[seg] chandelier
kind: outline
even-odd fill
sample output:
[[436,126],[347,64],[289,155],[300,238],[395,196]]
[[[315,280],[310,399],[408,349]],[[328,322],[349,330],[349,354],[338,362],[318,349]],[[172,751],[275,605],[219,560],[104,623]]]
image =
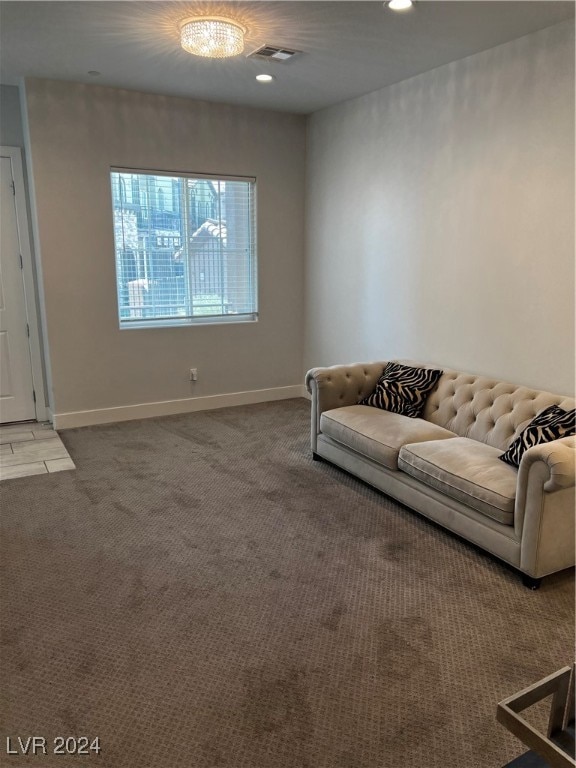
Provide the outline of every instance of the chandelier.
[[244,36],[246,29],[238,23],[226,18],[214,16],[210,17],[194,17],[185,19],[180,23],[181,45],[183,49],[194,55],[213,58],[225,58],[237,55],[243,51],[244,45]]

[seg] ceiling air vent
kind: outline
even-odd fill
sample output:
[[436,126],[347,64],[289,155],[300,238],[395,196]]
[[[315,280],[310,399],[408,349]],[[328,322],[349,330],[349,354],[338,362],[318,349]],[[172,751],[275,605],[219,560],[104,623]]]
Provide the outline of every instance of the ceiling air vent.
[[255,58],[285,62],[302,52],[281,47],[268,45],[264,45],[246,56],[249,58]]

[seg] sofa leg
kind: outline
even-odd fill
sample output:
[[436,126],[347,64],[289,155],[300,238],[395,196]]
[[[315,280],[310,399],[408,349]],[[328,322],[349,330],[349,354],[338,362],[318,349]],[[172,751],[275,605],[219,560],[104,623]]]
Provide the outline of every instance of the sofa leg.
[[522,582],[524,586],[532,590],[538,590],[541,584],[542,578],[535,578],[530,576],[526,574],[522,574]]
[[313,461],[317,461],[319,462],[323,461],[323,457],[322,457],[318,454],[315,452],[313,452],[312,455]]

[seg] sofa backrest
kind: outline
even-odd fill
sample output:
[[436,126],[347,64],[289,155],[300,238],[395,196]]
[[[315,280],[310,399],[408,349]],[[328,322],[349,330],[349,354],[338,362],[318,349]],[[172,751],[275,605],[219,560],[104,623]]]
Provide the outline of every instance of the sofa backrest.
[[422,418],[456,433],[460,436],[478,440],[504,451],[537,414],[549,405],[557,405],[569,411],[575,407],[575,399],[486,377],[443,368],[444,372],[436,388],[428,397]]

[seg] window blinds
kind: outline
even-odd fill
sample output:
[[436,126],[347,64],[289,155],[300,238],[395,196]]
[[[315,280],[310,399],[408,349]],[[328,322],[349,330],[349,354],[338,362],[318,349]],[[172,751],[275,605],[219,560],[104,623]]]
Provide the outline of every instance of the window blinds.
[[163,172],[111,169],[115,254],[120,328],[131,327],[254,320],[257,316],[255,225],[255,179],[168,174]]

